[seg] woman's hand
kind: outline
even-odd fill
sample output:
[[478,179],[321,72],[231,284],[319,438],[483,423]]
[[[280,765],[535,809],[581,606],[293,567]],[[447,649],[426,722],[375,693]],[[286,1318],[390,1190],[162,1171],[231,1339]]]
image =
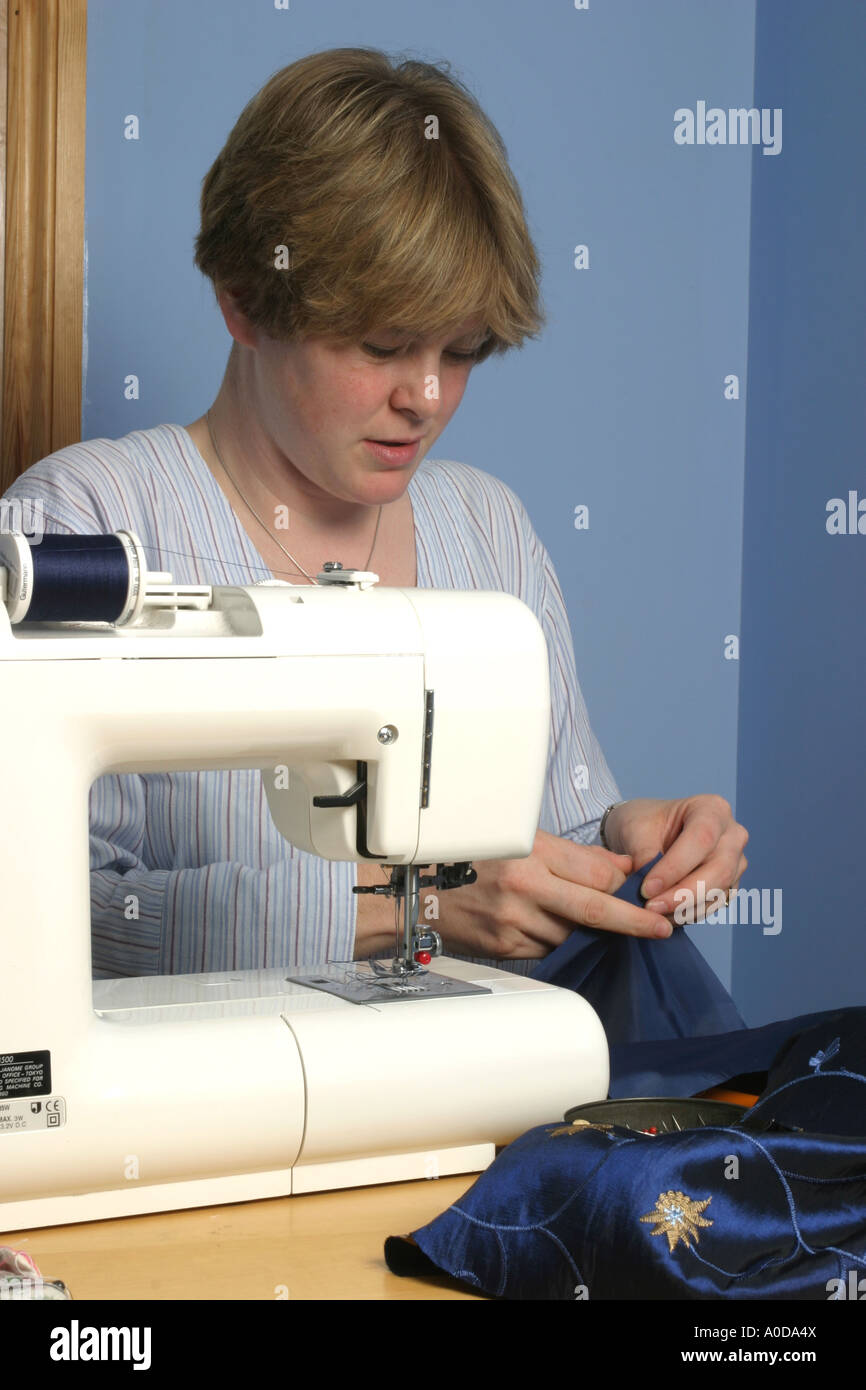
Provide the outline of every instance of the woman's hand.
[[[478,877],[474,884],[435,894],[435,889],[420,889],[419,925],[429,925],[440,932],[447,952],[498,959],[541,958],[565,941],[576,924],[604,930],[651,937],[671,935],[671,927],[664,917],[612,898],[634,867],[630,855],[612,853],[599,846],[587,846],[538,830],[531,855],[521,859],[472,861]],[[432,893],[438,898],[439,921],[428,917],[424,910]]]
[[[726,893],[737,885],[748,864],[743,852],[749,837],[744,827],[735,821],[729,803],[721,796],[706,794],[678,800],[635,799],[620,804],[611,812],[605,827],[605,839],[616,851],[631,855],[638,868],[664,850],[664,855],[641,886],[649,910],[671,916],[679,905],[685,908],[677,920],[694,921],[694,914],[687,906],[717,890]],[[704,885],[703,896],[698,887],[700,881]]]

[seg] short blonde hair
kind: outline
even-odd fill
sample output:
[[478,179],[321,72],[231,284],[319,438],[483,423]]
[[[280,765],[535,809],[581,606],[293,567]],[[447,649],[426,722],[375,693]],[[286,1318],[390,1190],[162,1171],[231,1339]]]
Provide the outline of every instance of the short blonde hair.
[[[307,56],[276,72],[245,107],[201,187],[201,229],[195,243],[195,263],[219,291],[232,289],[248,319],[273,339],[303,339],[315,333],[349,343],[378,327],[414,337],[445,334],[466,320],[480,318],[490,335],[477,360],[537,336],[545,320],[539,301],[539,260],[527,228],[521,196],[501,138],[470,92],[442,66],[409,59],[395,62],[377,49],[337,48]],[[288,248],[288,268],[277,268],[279,246]]]

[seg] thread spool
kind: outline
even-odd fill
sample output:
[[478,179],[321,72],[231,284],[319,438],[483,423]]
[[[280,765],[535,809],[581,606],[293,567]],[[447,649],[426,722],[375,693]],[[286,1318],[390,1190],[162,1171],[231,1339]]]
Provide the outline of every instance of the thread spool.
[[133,533],[122,531],[109,535],[44,535],[39,545],[32,545],[19,533],[0,533],[0,563],[7,571],[5,603],[10,622],[108,622],[119,626],[136,621],[144,603],[147,578],[170,581],[170,576],[148,575],[142,544]]

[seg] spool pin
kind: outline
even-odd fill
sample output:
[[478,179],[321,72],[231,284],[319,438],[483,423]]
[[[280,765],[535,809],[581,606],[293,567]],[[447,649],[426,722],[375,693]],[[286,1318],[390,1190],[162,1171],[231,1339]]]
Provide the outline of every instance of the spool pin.
[[33,545],[19,532],[0,533],[0,596],[12,625],[24,622],[107,622],[121,627],[136,623],[145,609],[209,608],[213,589],[207,585],[173,585],[171,573],[147,571],[142,543],[134,533],[120,530],[112,535],[45,535],[39,545]]

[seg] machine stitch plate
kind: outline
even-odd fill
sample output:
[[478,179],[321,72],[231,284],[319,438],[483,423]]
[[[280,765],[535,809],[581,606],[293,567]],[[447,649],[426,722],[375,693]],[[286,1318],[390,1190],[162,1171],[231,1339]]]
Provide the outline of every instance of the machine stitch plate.
[[352,963],[332,963],[307,974],[286,977],[290,982],[332,994],[356,1004],[381,1003],[403,1000],[465,996],[493,993],[489,988],[424,970],[404,975],[392,975],[383,970],[381,974],[365,963]]

